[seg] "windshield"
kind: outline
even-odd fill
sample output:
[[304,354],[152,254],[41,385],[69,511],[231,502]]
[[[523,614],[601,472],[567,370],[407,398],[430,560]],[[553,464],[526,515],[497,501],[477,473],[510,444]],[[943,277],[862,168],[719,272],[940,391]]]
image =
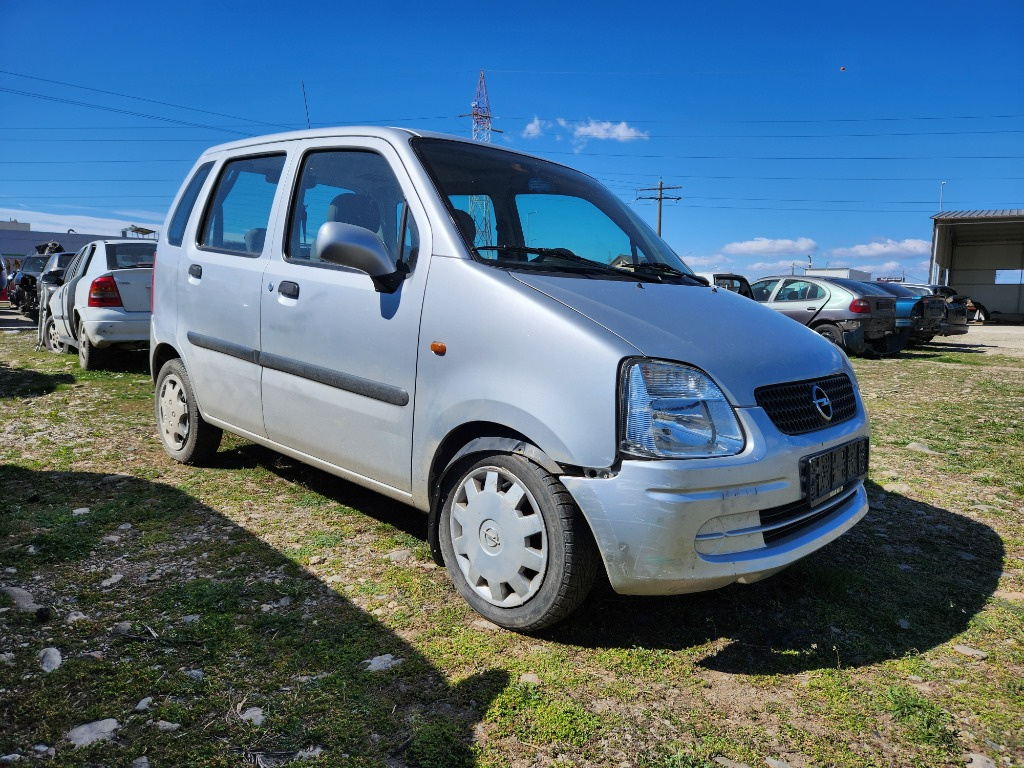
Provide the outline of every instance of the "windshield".
[[592,277],[703,285],[692,277],[692,272],[650,228],[606,188],[584,174],[553,163],[483,145],[437,139],[418,138],[412,145],[430,174],[475,260],[508,269]]
[[898,283],[874,283],[875,286],[889,294],[900,297],[916,297],[919,295],[903,285]]
[[26,274],[37,274],[41,272],[47,261],[50,257],[43,255],[35,255],[26,257],[22,265],[21,271]]

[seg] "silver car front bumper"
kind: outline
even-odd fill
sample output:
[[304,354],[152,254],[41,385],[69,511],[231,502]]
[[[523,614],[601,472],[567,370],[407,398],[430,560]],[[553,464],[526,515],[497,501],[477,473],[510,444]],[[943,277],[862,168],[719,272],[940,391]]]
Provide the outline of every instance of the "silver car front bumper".
[[612,587],[621,594],[672,594],[712,590],[734,582],[750,583],[772,575],[844,534],[869,511],[863,481],[853,481],[831,498],[812,508],[802,501],[800,459],[869,434],[862,405],[854,419],[827,430],[800,436],[781,435],[761,408],[740,409],[738,413],[749,438],[746,451],[737,456],[714,459],[671,461],[623,461],[619,472],[609,479],[563,476],[561,480],[578,503],[596,538]]

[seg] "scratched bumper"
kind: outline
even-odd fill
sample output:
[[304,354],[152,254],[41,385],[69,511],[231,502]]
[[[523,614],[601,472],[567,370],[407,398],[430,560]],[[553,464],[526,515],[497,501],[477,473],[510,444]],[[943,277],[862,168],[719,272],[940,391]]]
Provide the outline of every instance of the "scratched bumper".
[[[621,594],[675,594],[715,589],[734,582],[752,583],[771,575],[829,543],[856,524],[868,511],[867,497],[862,482],[851,483],[832,498],[813,508],[802,506],[800,459],[868,434],[868,423],[861,404],[856,418],[835,427],[799,437],[780,434],[761,408],[737,409],[748,439],[746,451],[737,456],[714,459],[667,461],[623,461],[619,472],[609,479],[562,476],[561,481],[573,495],[594,532],[612,587]],[[780,509],[790,516],[783,527],[774,517]]]
[[150,334],[150,322],[151,314],[147,312],[127,312],[111,309],[98,312],[91,311],[89,318],[85,320],[85,328],[90,341],[96,348],[104,348],[114,346],[144,347],[148,345]]

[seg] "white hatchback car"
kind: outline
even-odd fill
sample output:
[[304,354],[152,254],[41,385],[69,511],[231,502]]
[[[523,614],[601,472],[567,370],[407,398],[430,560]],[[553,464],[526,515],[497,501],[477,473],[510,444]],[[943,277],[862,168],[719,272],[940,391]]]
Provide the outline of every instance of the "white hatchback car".
[[106,350],[114,347],[127,348],[145,348],[148,344],[150,331],[152,274],[157,242],[135,239],[94,241],[82,248],[68,266],[61,286],[52,296],[49,303],[49,316],[44,322],[43,337],[50,350],[63,345],[77,348],[81,367],[86,370],[95,369],[103,363]]

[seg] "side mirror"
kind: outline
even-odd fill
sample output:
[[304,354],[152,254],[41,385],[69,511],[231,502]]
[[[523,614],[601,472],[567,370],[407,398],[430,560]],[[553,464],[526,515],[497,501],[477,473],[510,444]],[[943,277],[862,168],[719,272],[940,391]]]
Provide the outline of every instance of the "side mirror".
[[710,281],[706,278],[702,276],[694,274],[691,277],[706,286],[710,286]]
[[53,285],[62,285],[63,280],[60,274],[56,272],[48,272],[41,275],[40,280],[41,283]]
[[368,274],[373,281],[376,291],[386,293],[395,293],[408,272],[408,268],[403,264],[395,265],[385,245],[376,234],[362,227],[338,222],[326,222],[319,228],[314,245],[314,253],[321,261],[351,268]]

